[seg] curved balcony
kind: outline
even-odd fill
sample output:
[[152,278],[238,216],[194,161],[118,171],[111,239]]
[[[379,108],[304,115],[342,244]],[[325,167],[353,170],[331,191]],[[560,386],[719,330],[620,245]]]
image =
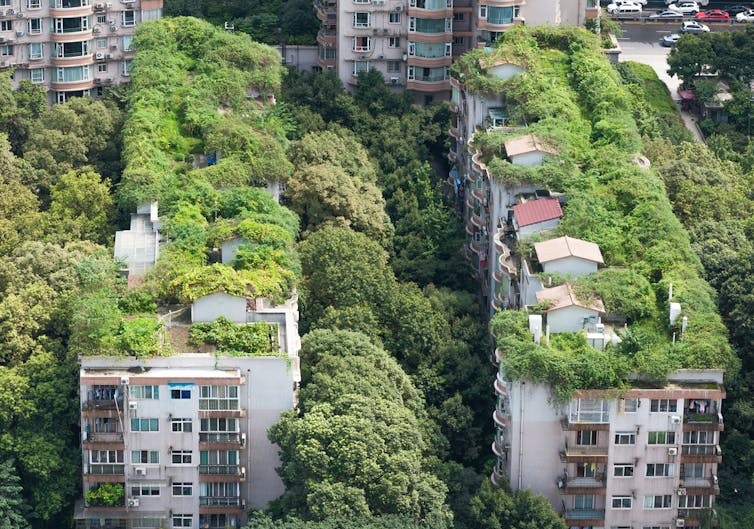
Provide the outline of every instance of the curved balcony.
[[87,6],[79,6],[64,8],[66,7],[50,7],[49,12],[50,17],[64,17],[87,16],[92,15],[94,11],[92,4]]
[[485,224],[483,218],[478,215],[474,214],[472,214],[470,221],[472,225],[481,230],[484,226]]
[[50,61],[52,66],[64,67],[83,66],[94,64],[94,57],[91,53],[87,55],[72,57],[53,57]]
[[[457,156],[455,152],[453,151],[449,151],[447,155],[449,162],[453,163],[457,160]],[[454,182],[452,182],[450,183],[454,185]]]
[[481,151],[475,151],[472,157],[472,168],[476,170],[480,174],[484,174],[487,169],[485,164],[481,160],[482,155]]
[[[458,104],[452,101],[449,101],[450,112],[457,113],[459,109]],[[451,77],[451,87],[453,86],[452,79]]]
[[510,259],[510,252],[508,255],[502,254],[498,257],[498,262],[501,272],[509,277],[517,277],[517,270],[515,266]]
[[467,208],[472,209],[473,209],[474,205],[474,203],[473,199],[469,193],[466,198],[466,202],[465,203]]
[[507,298],[503,293],[497,292],[493,297],[491,301],[491,305],[497,310],[503,310],[506,308]]
[[455,127],[451,127],[449,130],[449,135],[454,138],[458,140],[461,136],[461,132],[459,128]]
[[485,200],[485,194],[483,190],[475,187],[471,188],[470,193],[480,204],[484,204]]
[[451,56],[429,57],[409,56],[406,63],[411,66],[424,67],[430,68],[446,66],[450,66],[453,60]]
[[335,9],[331,8],[320,7],[316,9],[316,15],[319,20],[323,22],[332,24],[337,21],[337,13]]
[[58,42],[62,43],[69,42],[74,42],[87,40],[91,40],[93,37],[93,30],[92,28],[84,30],[67,32],[55,33],[50,33],[50,40],[54,42]]
[[526,1],[516,0],[484,0],[483,4],[492,7],[509,7],[526,5]]
[[496,348],[493,354],[494,359],[495,363],[499,365],[502,359],[502,351],[498,348]]
[[481,257],[483,257],[483,246],[481,242],[473,241],[469,243],[469,245],[470,249],[475,253]]
[[511,22],[499,23],[491,23],[486,20],[479,20],[477,24],[478,30],[483,31],[501,32],[512,28],[516,25],[525,23],[522,18],[514,18]]
[[447,80],[435,81],[428,81],[408,80],[407,83],[407,89],[422,92],[435,92],[442,91],[451,89]]
[[493,413],[493,419],[496,426],[500,428],[507,428],[509,424],[508,425],[508,420],[500,411],[496,409]]
[[457,79],[453,77],[451,77],[450,81],[450,85],[453,87],[460,89],[462,85],[461,86],[461,82]]
[[323,59],[319,58],[317,59],[317,63],[322,69],[326,69],[329,67],[334,68],[336,65],[336,59]]
[[317,42],[324,45],[335,45],[337,42],[337,32],[329,30],[320,30],[317,35]]
[[494,384],[495,392],[502,396],[508,396],[508,390],[502,377],[498,371]]
[[452,18],[453,14],[453,8],[435,9],[425,9],[417,7],[408,7],[408,16],[427,19]]
[[[408,36],[409,40],[414,41],[421,43],[445,43],[452,42],[453,34],[449,32],[447,33],[429,33],[413,32],[409,32]],[[448,84],[449,84],[449,79],[447,80]]]
[[94,87],[94,79],[81,81],[71,82],[57,82],[53,81],[50,86],[52,90],[61,92],[72,91],[77,91],[90,89]]
[[497,436],[496,436],[495,440],[493,440],[491,447],[494,454],[499,457],[506,457],[505,451],[505,447],[501,445]]

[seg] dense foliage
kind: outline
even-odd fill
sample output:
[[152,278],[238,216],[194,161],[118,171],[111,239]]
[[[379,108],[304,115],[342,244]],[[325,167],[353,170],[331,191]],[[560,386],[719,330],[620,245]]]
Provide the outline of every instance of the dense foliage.
[[216,346],[219,353],[232,356],[251,355],[269,356],[270,355],[279,354],[279,346],[276,329],[266,322],[260,322],[243,325],[237,325],[225,318],[221,317],[212,322],[206,323],[196,323],[191,326],[189,339],[189,343],[193,345],[211,344]]

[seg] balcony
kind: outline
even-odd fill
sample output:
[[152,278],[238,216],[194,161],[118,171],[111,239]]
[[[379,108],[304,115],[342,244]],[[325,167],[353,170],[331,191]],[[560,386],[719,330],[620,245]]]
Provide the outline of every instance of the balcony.
[[710,413],[698,413],[690,412],[686,409],[684,411],[683,426],[683,431],[699,431],[703,430],[710,431],[724,431],[723,417],[721,413],[714,412]]
[[690,496],[697,495],[720,495],[720,489],[718,479],[716,475],[711,475],[709,479],[705,478],[699,478],[681,479],[679,483],[679,488],[686,488],[686,494]]
[[507,428],[509,422],[507,417],[504,413],[497,409],[493,413],[493,419],[496,427],[503,428]]
[[485,225],[485,224],[484,220],[482,216],[475,213],[472,215],[470,220],[472,225],[474,225],[476,228],[481,230]]
[[200,463],[199,470],[200,478],[208,478],[200,480],[204,481],[244,481],[246,478],[246,468],[239,465],[215,464],[201,465]]
[[680,463],[693,463],[697,462],[708,463],[722,463],[722,452],[719,445],[682,445]]
[[208,506],[212,507],[217,506],[228,507],[228,506],[241,508],[245,503],[240,497],[232,497],[224,496],[220,497],[204,496],[200,496],[200,506]]
[[456,139],[456,140],[460,139],[461,135],[460,129],[456,127],[451,127],[449,130],[449,135]]
[[501,396],[508,397],[508,391],[504,381],[501,374],[498,371],[494,384],[494,388],[497,394]]
[[124,475],[124,464],[89,464],[87,469],[85,465],[85,473],[91,475]]
[[317,42],[326,45],[335,45],[337,41],[337,35],[336,31],[330,30],[320,30],[317,35]]
[[678,518],[684,519],[684,527],[717,527],[718,523],[717,514],[715,510],[709,507],[704,507],[702,508],[682,508],[678,509]]
[[234,443],[241,444],[241,435],[237,432],[200,432],[199,437],[199,442],[204,443]]
[[578,445],[572,446],[566,445],[565,450],[560,452],[560,457],[562,462],[573,463],[583,462],[606,463],[608,456],[608,446],[582,445]]
[[512,18],[508,19],[502,18],[498,19],[480,19],[477,25],[477,29],[481,31],[487,31],[498,32],[510,29],[516,25],[525,23],[523,18]]
[[604,526],[605,510],[587,509],[574,509],[570,510],[566,510],[564,514],[566,525],[571,526]]
[[86,411],[97,410],[123,410],[123,398],[117,399],[92,399],[82,402],[82,410]]
[[606,495],[606,483],[604,476],[588,477],[578,477],[566,479],[562,476],[558,478],[558,484],[561,494],[575,494],[598,495]]

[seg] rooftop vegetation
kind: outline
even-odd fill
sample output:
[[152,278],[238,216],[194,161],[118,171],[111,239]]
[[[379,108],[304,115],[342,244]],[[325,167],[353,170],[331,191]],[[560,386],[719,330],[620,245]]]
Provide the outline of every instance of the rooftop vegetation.
[[[637,78],[642,71],[633,68],[622,77],[603,56],[597,37],[577,28],[520,28],[507,32],[494,50],[473,50],[454,66],[454,75],[476,93],[505,92],[506,98],[518,101],[514,110],[530,124],[528,130],[556,147],[560,155],[536,169],[516,169],[501,157],[506,133],[480,131],[475,134],[473,146],[481,151],[492,177],[507,182],[529,182],[567,195],[564,217],[553,236],[567,235],[598,243],[609,267],[616,267],[576,281],[576,292],[585,297],[601,296],[608,311],[621,313],[630,324],[619,347],[605,351],[593,351],[582,337],[555,337],[548,346],[533,344],[524,314],[500,312],[491,324],[504,355],[504,367],[508,376],[552,383],[558,396],[565,397],[576,389],[620,387],[633,373],[659,382],[669,371],[679,368],[735,368],[737,363],[728,343],[726,331],[715,308],[713,291],[700,276],[701,266],[690,245],[688,235],[674,215],[661,180],[653,170],[642,170],[632,161],[647,138],[657,137],[666,127],[660,126],[644,102],[626,88],[623,77]],[[682,340],[673,341],[673,333],[680,337],[680,330],[668,325],[668,286],[673,283],[674,301],[680,302],[689,323]],[[483,65],[508,60],[525,67],[525,72],[508,80],[493,79]]]

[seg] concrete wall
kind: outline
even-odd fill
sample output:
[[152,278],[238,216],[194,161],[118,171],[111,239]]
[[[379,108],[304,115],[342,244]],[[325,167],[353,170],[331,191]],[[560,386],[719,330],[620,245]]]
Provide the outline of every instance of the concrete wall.
[[576,257],[571,256],[541,264],[545,273],[550,273],[569,274],[577,277],[597,272],[598,267],[597,263]]
[[516,222],[514,217],[514,226],[516,230],[517,234],[520,238],[526,237],[530,235],[537,234],[542,231],[551,230],[558,226],[560,219],[552,219],[544,222],[528,225],[523,227],[519,227]]
[[542,164],[547,154],[543,152],[535,151],[512,156],[509,157],[512,164],[525,166],[528,167],[536,167]]
[[230,295],[222,292],[218,292],[198,299],[191,305],[191,314],[192,322],[211,322],[217,319],[218,317],[223,316],[236,323],[245,323],[247,302],[246,298]]
[[280,45],[275,46],[276,50],[280,53],[285,65],[292,67],[299,71],[305,72],[307,71],[312,72],[317,65],[317,60],[318,50],[317,46],[286,45],[284,48]]
[[550,333],[569,332],[578,332],[584,329],[584,320],[592,316],[596,317],[600,314],[596,311],[576,306],[572,306],[552,311],[546,313],[546,323],[550,328]]
[[240,238],[236,238],[222,242],[221,247],[221,262],[224,264],[231,264],[235,258],[236,255],[239,248],[244,242],[244,240]]
[[511,64],[504,64],[502,65],[496,66],[488,69],[488,73],[500,79],[505,80],[509,79],[525,71],[521,67]]
[[535,294],[543,288],[539,277],[531,272],[528,261],[522,259],[521,263],[520,286],[519,284],[521,298],[520,302],[522,306],[527,305],[533,305],[537,303],[536,296]]

